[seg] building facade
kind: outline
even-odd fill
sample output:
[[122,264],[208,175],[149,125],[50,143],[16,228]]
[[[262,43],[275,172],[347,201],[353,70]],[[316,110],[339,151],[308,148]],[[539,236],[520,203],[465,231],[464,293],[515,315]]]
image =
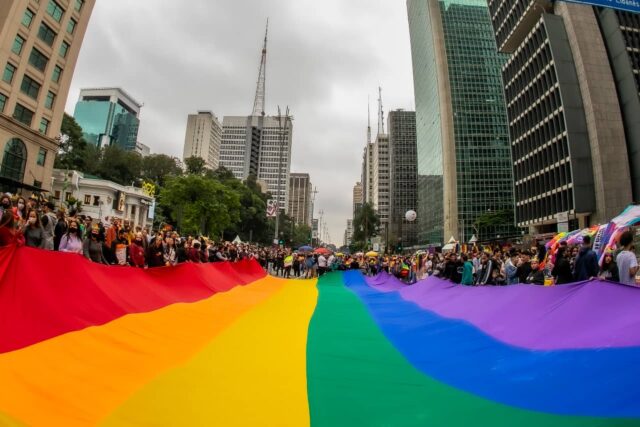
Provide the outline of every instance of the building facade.
[[528,227],[532,234],[557,231],[560,223],[566,228],[576,228],[610,220],[638,195],[640,172],[640,120],[638,76],[633,71],[637,57],[637,35],[640,31],[640,20],[634,14],[598,9],[590,6],[558,2],[517,0],[514,8],[509,1],[491,0],[489,4],[496,42],[500,50],[511,55],[502,69],[504,91],[508,107],[509,125],[515,181],[516,217],[519,226]]
[[358,182],[354,185],[353,189],[352,204],[353,204],[352,209],[353,218],[355,218],[359,210],[362,206],[364,202],[363,187],[362,182]]
[[307,225],[311,228],[312,222],[312,186],[309,174],[305,173],[291,173],[289,180],[289,200],[287,213],[293,220],[296,225]]
[[220,151],[220,164],[231,171],[237,179],[244,180],[251,174],[264,183],[274,199],[278,199],[280,208],[286,210],[289,204],[289,180],[291,159],[292,137],[292,120],[290,116],[224,116],[223,121],[222,141]]
[[121,88],[89,88],[80,90],[79,99],[75,106],[74,115],[75,120],[83,128],[83,136],[87,142],[100,147],[112,145],[116,145],[125,150],[135,151],[140,123],[139,117],[142,104],[135,100]]
[[[420,244],[441,245],[452,236],[462,241],[468,241],[476,231],[474,225],[483,215],[497,211],[513,216],[514,200],[507,118],[501,80],[501,68],[508,57],[497,52],[485,0],[438,1],[434,0],[407,0],[415,90],[418,188],[417,194],[418,240]],[[517,234],[513,221],[480,229],[483,241]]]
[[[390,234],[404,247],[415,245],[417,241],[415,221],[409,222],[404,218],[407,211],[417,209],[417,169],[416,116],[414,111],[408,111],[397,110],[388,112],[388,123],[390,162]],[[390,244],[396,244],[394,240],[390,240]]]
[[117,218],[127,222],[133,227],[139,226],[143,228],[151,227],[153,221],[155,206],[155,199],[145,193],[142,189],[129,186],[123,186],[116,183],[76,171],[70,171],[54,169],[53,174],[53,195],[61,205],[73,198],[81,202],[81,213],[103,222],[109,219]]
[[0,65],[3,71],[0,83],[0,151],[2,155],[0,174],[2,190],[14,193],[23,190],[50,190],[52,171],[59,144],[56,139],[59,135],[66,101],[74,70],[95,0],[41,0],[4,0],[0,9]]
[[222,137],[222,128],[216,116],[211,111],[198,111],[198,114],[192,114],[188,116],[183,155],[183,160],[192,157],[197,157],[203,159],[207,168],[211,170],[217,169],[219,165],[220,155],[220,149]]
[[390,163],[389,136],[386,134],[378,134],[373,145],[372,178],[373,183],[372,188],[371,203],[380,220],[380,225],[386,237],[390,214]]
[[347,225],[345,230],[344,241],[344,246],[350,246],[352,242],[354,229],[353,228],[353,222],[352,218],[347,220]]

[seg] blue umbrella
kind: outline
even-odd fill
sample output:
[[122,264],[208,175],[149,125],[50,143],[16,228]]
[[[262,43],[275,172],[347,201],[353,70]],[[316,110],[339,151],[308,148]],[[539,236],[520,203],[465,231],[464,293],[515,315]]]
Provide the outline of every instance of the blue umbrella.
[[313,250],[314,249],[310,246],[303,246],[298,248],[298,251],[303,252],[308,252]]

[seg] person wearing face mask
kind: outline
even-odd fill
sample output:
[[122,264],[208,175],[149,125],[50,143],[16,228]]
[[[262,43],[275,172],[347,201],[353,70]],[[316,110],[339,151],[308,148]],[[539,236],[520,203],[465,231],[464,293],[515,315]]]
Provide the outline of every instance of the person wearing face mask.
[[104,248],[103,243],[100,238],[100,231],[98,226],[93,226],[88,236],[83,243],[83,253],[84,257],[96,263],[104,264],[108,264],[108,263],[104,255]]
[[68,231],[61,239],[59,249],[61,252],[74,253],[82,255],[83,253],[83,243],[81,237],[81,233],[78,221],[76,220],[71,220],[69,223]]
[[16,221],[17,225],[20,229],[24,226],[27,220],[27,209],[26,200],[21,196],[17,198],[16,205],[13,209],[14,217]]
[[121,266],[127,265],[127,263],[129,256],[129,242],[126,237],[125,231],[123,229],[119,230],[117,238],[112,242],[111,246],[111,250],[113,255],[114,263]]
[[144,268],[146,263],[145,262],[145,251],[143,241],[143,236],[141,232],[137,232],[129,248],[130,263],[133,267]]
[[45,240],[44,232],[39,218],[36,210],[33,209],[29,211],[26,217],[27,219],[25,224],[23,227],[23,233],[25,240],[25,246],[43,249]]

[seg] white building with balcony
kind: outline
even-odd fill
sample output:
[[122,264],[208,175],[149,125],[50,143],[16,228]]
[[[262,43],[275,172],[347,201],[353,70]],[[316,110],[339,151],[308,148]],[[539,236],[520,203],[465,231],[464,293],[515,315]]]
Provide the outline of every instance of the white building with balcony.
[[69,171],[54,168],[52,190],[52,195],[62,207],[72,198],[78,200],[81,204],[81,214],[89,216],[93,219],[105,222],[106,218],[117,218],[129,223],[132,227],[139,226],[143,228],[151,227],[153,221],[155,206],[155,198],[146,194],[142,189],[131,186],[125,186],[88,174],[77,171]]

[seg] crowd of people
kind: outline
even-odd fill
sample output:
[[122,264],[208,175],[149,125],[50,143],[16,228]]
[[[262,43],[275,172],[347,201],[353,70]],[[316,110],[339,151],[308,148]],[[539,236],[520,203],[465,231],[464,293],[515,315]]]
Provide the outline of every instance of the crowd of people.
[[203,236],[181,236],[173,230],[149,231],[116,218],[97,220],[74,211],[56,210],[54,203],[3,194],[0,198],[0,246],[15,242],[30,247],[79,254],[96,263],[144,268],[176,265],[185,262],[203,263],[255,259],[270,274],[286,278],[314,278],[335,270],[357,269],[368,275],[375,275],[383,271],[394,275],[409,284],[432,275],[468,286],[526,284],[563,284],[597,278],[635,285],[639,267],[633,248],[633,233],[629,231],[622,234],[619,243],[621,250],[617,255],[606,253],[601,263],[591,247],[591,239],[586,235],[580,247],[561,244],[553,256],[548,258],[545,246],[540,242],[526,250],[508,249],[497,247],[474,248],[469,251],[441,253],[417,253],[411,256],[375,256],[335,254],[326,250],[318,252],[296,251],[289,248],[264,247],[252,244],[214,241]]
[[633,232],[627,231],[620,236],[619,245],[621,249],[618,254],[606,253],[601,262],[592,247],[590,236],[585,236],[581,246],[570,246],[563,242],[552,257],[548,255],[545,246],[539,243],[529,249],[521,250],[514,248],[478,248],[465,252],[431,253],[422,253],[409,257],[380,257],[369,260],[368,274],[374,275],[381,271],[386,271],[410,283],[431,276],[439,277],[459,284],[471,286],[524,284],[545,285],[559,285],[593,279],[600,279],[635,285],[639,268],[637,259],[633,249]]

